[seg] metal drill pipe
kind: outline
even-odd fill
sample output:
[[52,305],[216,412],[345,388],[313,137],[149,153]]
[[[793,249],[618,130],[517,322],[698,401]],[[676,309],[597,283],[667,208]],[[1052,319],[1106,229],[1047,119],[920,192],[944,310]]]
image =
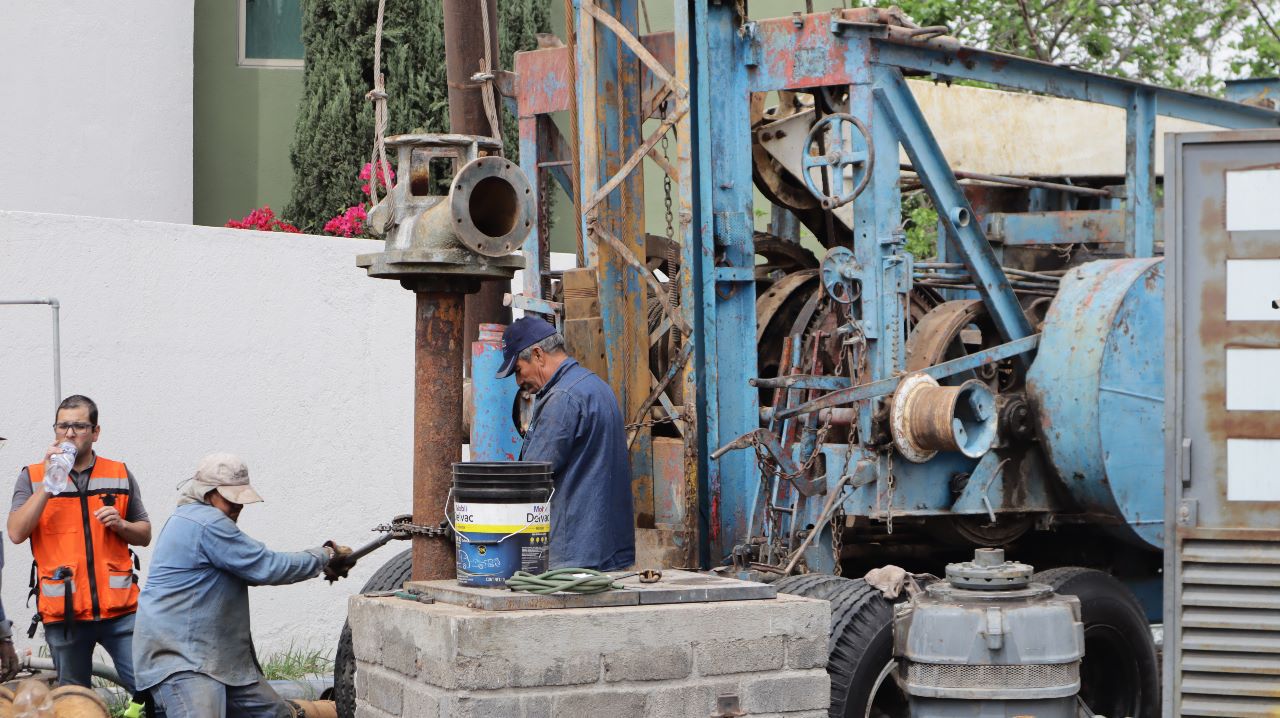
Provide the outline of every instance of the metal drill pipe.
[[[479,4],[474,0],[444,0],[443,8],[446,72],[449,110],[450,133],[487,136],[494,134],[487,117],[483,102],[484,84],[472,82],[471,77],[480,71],[480,63],[485,54],[485,39]],[[468,355],[470,345],[478,339],[480,323],[510,324],[512,312],[502,302],[509,283],[505,281],[481,282],[480,291],[465,298],[466,323],[461,352]],[[499,69],[497,0],[482,0],[488,4],[490,56],[494,64],[492,71]],[[501,122],[501,100],[495,89],[499,126]]]
[[[461,445],[466,441],[462,425],[464,295],[460,292],[436,291],[417,291],[416,296],[413,497],[413,523],[436,526],[442,518],[452,481],[451,464],[461,460]],[[456,569],[455,557],[450,543],[431,537],[415,535],[412,540],[412,562],[411,579],[416,580],[435,580],[454,578]]]

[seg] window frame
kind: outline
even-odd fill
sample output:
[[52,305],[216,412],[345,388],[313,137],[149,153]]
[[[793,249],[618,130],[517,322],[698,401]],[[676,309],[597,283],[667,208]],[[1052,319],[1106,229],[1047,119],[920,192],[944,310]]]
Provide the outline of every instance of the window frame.
[[237,0],[238,12],[237,45],[237,67],[267,69],[303,69],[305,59],[269,58],[246,58],[247,0]]

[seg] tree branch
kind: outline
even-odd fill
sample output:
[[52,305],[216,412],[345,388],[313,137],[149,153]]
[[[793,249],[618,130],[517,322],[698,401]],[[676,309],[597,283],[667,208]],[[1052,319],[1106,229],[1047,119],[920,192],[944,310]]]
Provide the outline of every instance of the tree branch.
[[1280,43],[1280,35],[1270,21],[1263,12],[1261,8],[1256,0],[1248,0],[1257,13],[1259,18],[1270,34]]
[[1018,0],[1018,4],[1020,9],[1026,31],[1028,32],[1029,38],[1038,59],[1042,61],[1049,61],[1050,59],[1042,48],[1039,36],[1032,25],[1029,10],[1027,6],[1026,0]]

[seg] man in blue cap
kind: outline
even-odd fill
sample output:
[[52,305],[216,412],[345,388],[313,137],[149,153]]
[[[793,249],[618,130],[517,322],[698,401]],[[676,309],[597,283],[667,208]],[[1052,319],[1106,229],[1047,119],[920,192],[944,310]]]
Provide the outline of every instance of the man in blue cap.
[[551,501],[550,567],[590,568],[603,571],[619,570],[635,563],[634,518],[629,463],[622,416],[617,400],[607,383],[566,354],[564,337],[541,318],[525,317],[515,321],[504,331],[504,362],[497,375],[500,379],[514,374],[521,389],[535,396],[533,413],[520,456],[521,460],[550,462],[556,491]]

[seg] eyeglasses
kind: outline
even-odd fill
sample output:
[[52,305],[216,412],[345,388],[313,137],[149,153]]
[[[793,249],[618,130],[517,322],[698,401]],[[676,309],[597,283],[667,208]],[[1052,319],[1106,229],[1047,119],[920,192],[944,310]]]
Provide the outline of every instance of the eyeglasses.
[[85,422],[60,422],[53,425],[54,430],[61,434],[65,434],[72,430],[78,433],[84,433],[93,429],[95,425]]

